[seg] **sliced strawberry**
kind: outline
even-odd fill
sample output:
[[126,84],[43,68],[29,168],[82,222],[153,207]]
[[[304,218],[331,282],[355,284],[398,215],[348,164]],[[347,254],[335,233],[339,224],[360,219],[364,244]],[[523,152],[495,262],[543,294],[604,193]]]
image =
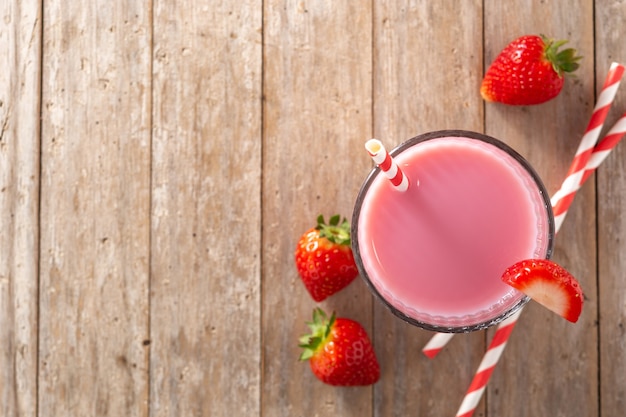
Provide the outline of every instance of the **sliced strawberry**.
[[576,322],[581,314],[583,303],[583,292],[578,282],[569,272],[559,265],[551,261],[542,259],[531,259],[519,262],[506,269],[502,277],[503,282],[515,288],[552,311],[560,315],[571,322]]

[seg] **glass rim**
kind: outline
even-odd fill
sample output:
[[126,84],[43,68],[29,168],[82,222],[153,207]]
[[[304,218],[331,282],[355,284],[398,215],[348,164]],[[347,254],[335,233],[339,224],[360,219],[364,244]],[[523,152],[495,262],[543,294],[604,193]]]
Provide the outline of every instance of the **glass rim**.
[[[397,308],[381,294],[371,281],[363,264],[358,240],[359,220],[362,206],[366,195],[373,182],[382,172],[380,168],[376,166],[370,172],[363,183],[357,195],[351,221],[351,246],[355,261],[360,275],[372,293],[396,316],[408,323],[426,330],[449,333],[466,333],[485,329],[504,321],[522,308],[531,299],[524,295],[516,302],[499,315],[479,322],[467,325],[449,326],[430,323],[409,316]],[[545,259],[550,259],[553,252],[555,229],[555,223],[550,198],[547,190],[539,175],[526,159],[511,147],[502,141],[488,135],[476,132],[463,130],[438,130],[412,137],[391,150],[389,155],[394,156],[419,143],[434,139],[449,137],[467,138],[481,141],[490,144],[503,151],[515,160],[529,175],[535,184],[543,202],[542,206],[545,210],[547,215],[547,239]]]

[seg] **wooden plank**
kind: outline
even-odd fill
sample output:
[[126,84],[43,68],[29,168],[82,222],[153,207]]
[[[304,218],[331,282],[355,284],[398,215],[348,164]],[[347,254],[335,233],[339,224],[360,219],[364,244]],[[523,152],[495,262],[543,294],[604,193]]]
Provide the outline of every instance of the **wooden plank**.
[[[0,415],[176,416],[185,415],[317,416],[453,415],[478,364],[490,332],[457,336],[434,362],[418,352],[431,335],[399,321],[376,303],[361,281],[319,305],[363,322],[373,336],[383,371],[381,382],[373,387],[342,389],[321,385],[298,359],[297,341],[315,305],[298,280],[292,259],[296,240],[318,213],[351,215],[355,195],[371,164],[361,148],[365,139],[376,135],[392,146],[423,131],[454,127],[487,132],[508,142],[532,162],[552,193],[559,187],[584,129],[611,60],[622,60],[626,53],[619,29],[625,5],[615,0],[494,2],[486,1],[357,2],[351,5],[295,1],[166,1],[138,2],[69,4],[54,0],[43,2],[0,2],[0,55],[9,59],[0,76],[0,212],[0,389]],[[626,408],[623,280],[625,159],[621,143],[590,182],[579,193],[557,239],[555,258],[581,279],[588,299],[580,322],[572,326],[532,303],[522,315],[476,415],[617,415]],[[507,42],[522,33],[540,33],[569,38],[585,57],[577,78],[568,80],[562,96],[544,105],[521,108],[482,103],[477,91],[483,69]],[[611,125],[626,107],[621,91],[608,121]]]
[[[461,129],[483,132],[483,102],[477,90],[482,74],[482,1],[461,2],[447,0],[437,2],[423,1],[407,3],[395,1],[375,2],[374,103],[375,136],[393,147],[412,137],[429,131],[447,129]],[[377,302],[375,318],[376,343],[382,347],[383,365],[383,382],[376,387],[376,416],[423,415],[455,415],[485,348],[485,332],[456,336],[439,356],[432,361],[421,354],[421,350],[433,333],[405,324]]]
[[310,320],[313,308],[319,305],[327,311],[356,320],[371,331],[371,297],[360,278],[341,292],[318,304],[311,299],[297,275],[293,255],[300,234],[312,227],[318,214],[328,217],[338,212],[350,219],[356,194],[370,166],[363,144],[372,134],[371,54],[372,28],[371,2],[281,2],[272,0],[264,2],[264,97],[263,210],[263,416],[314,416],[319,415],[368,416],[372,414],[372,387],[339,388],[326,385],[315,379],[307,363],[299,363],[298,337],[308,330],[304,323]]
[[[600,400],[600,416],[620,415],[626,408],[626,291],[624,276],[626,269],[626,219],[624,219],[624,208],[626,204],[626,142],[622,139],[621,143],[615,148],[597,172],[598,214],[598,298],[601,302],[599,306]],[[601,0],[595,2],[595,48],[597,81],[595,90],[598,94],[603,82],[601,77],[608,72],[610,64],[616,61],[626,66],[626,46],[620,33],[626,11],[626,4],[615,1]],[[608,130],[620,116],[626,112],[626,80],[624,77],[606,122],[604,133]]]
[[[534,303],[526,308],[493,375],[487,394],[487,414],[525,416],[548,415],[597,415],[597,357],[596,310],[597,306],[596,285],[595,202],[593,184],[589,183],[580,191],[557,237],[553,259],[564,266],[579,278],[587,296],[584,313],[577,324],[573,325]],[[524,34],[542,34],[559,39],[567,39],[585,57],[575,79],[567,79],[563,92],[552,101],[536,106],[512,107],[495,104],[486,104],[486,124],[488,133],[505,141],[523,155],[535,167],[551,194],[559,188],[588,122],[594,104],[593,87],[594,70],[593,53],[593,1],[573,3],[562,0],[534,1],[506,2],[491,1],[485,3],[485,66],[489,65],[502,48],[511,40]]]
[[5,2],[0,4],[0,53],[3,58],[4,67],[0,74],[0,214],[0,300],[0,415],[34,417],[37,411],[37,353],[38,227],[40,92],[41,60],[41,2],[23,1],[16,4]]
[[179,416],[206,415],[217,416],[259,416],[261,343],[260,323],[261,143],[261,12],[261,1],[160,1],[154,2],[154,108],[152,229],[151,334],[151,411],[153,416]]
[[39,411],[42,415],[143,416],[148,415],[148,305],[150,174],[150,141],[151,11],[149,2],[124,1],[113,4],[107,1],[75,3],[47,0],[44,12],[44,37],[42,97],[41,261],[39,373]]

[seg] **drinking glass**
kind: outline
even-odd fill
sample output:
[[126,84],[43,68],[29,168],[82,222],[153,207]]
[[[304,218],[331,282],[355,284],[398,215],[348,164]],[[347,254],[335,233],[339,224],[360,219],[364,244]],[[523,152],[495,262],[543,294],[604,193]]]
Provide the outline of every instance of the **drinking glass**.
[[359,272],[371,290],[395,315],[412,324],[428,330],[457,333],[483,329],[501,322],[526,304],[529,298],[501,281],[501,275],[508,266],[525,259],[550,258],[553,249],[554,221],[549,196],[538,174],[520,154],[501,141],[483,134],[460,130],[447,130],[427,133],[408,140],[390,152],[394,161],[410,181],[407,191],[400,191],[383,175],[379,167],[374,168],[366,178],[357,196],[352,219],[352,248]]

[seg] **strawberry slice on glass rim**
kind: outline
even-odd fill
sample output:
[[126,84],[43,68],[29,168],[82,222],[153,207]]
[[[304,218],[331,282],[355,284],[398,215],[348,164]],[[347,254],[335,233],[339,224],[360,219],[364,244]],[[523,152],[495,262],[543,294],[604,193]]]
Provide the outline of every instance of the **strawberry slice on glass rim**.
[[584,301],[583,291],[578,281],[566,269],[552,261],[544,259],[528,259],[516,263],[506,269],[501,278],[503,282],[522,292],[540,304],[571,322],[576,323],[581,313]]

